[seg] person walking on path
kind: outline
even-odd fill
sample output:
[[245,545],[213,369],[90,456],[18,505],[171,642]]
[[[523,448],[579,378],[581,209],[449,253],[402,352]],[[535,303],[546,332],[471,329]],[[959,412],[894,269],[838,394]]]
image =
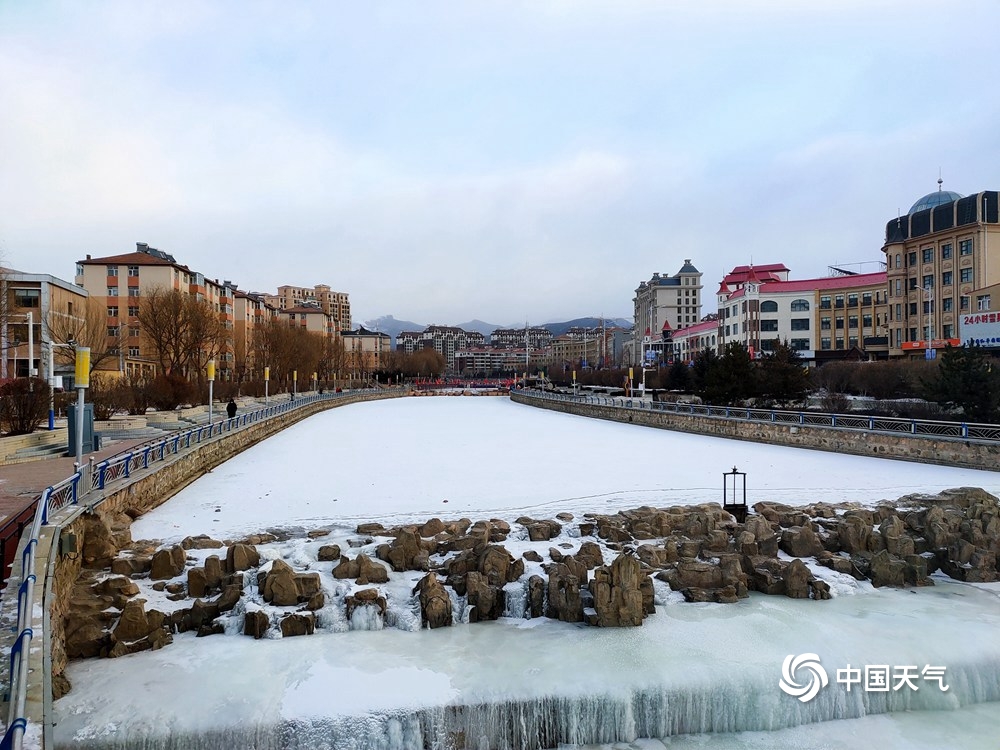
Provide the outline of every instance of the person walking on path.
[[230,420],[234,418],[236,414],[237,410],[237,406],[231,397],[226,407],[227,414]]

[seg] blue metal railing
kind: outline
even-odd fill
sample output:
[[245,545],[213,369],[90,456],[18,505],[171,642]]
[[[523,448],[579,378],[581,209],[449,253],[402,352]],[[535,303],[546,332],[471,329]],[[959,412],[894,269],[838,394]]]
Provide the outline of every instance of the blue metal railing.
[[757,423],[777,423],[821,427],[833,427],[861,432],[901,433],[914,437],[931,439],[948,438],[989,443],[1000,443],[1000,425],[990,424],[928,420],[848,414],[807,412],[666,402],[657,402],[636,398],[581,395],[526,389],[516,392],[524,396],[544,400],[608,406],[634,410],[723,419],[734,421]]
[[25,714],[29,668],[28,657],[32,640],[36,635],[31,626],[35,583],[35,553],[42,526],[47,525],[52,514],[70,505],[75,505],[92,490],[104,491],[129,481],[136,470],[145,469],[187,450],[197,450],[202,442],[319,402],[339,401],[387,391],[367,389],[307,396],[266,406],[231,419],[226,418],[208,425],[182,429],[119,453],[94,465],[92,472],[83,466],[71,476],[45,489],[39,498],[29,539],[22,554],[21,579],[18,585],[17,634],[10,658],[9,712],[6,731],[0,743],[0,750],[21,750],[28,723]]

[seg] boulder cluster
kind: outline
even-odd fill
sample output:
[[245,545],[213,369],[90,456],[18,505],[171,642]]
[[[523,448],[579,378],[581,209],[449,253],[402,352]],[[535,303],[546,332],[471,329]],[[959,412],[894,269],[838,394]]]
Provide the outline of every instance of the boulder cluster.
[[[313,634],[318,626],[318,612],[329,606],[342,607],[348,622],[360,611],[383,622],[392,596],[384,587],[394,574],[408,574],[412,585],[409,602],[419,607],[421,623],[429,629],[452,625],[457,618],[473,623],[508,616],[553,619],[602,627],[639,626],[654,610],[654,578],[692,602],[734,603],[754,592],[820,601],[831,597],[829,581],[842,574],[880,586],[925,586],[937,570],[960,581],[996,581],[1000,545],[1000,500],[982,490],[962,487],[935,495],[912,495],[875,507],[820,503],[798,507],[760,501],[742,524],[717,504],[635,509],[610,515],[586,514],[580,522],[564,512],[551,519],[519,518],[513,525],[501,519],[445,521],[435,518],[424,523],[387,528],[374,522],[358,526],[346,546],[357,551],[350,555],[337,544],[322,544],[302,571],[281,559],[262,560],[258,547],[277,540],[267,533],[228,543],[201,536],[164,548],[150,542],[132,543],[119,520],[88,519],[82,572],[75,585],[64,624],[66,655],[70,658],[125,655],[170,644],[174,633],[193,631],[201,636],[238,631],[255,638]],[[147,608],[139,583],[179,606],[168,613]],[[319,529],[307,535],[316,540],[330,533]],[[191,553],[219,549],[218,554]],[[522,551],[516,558],[508,547]]]

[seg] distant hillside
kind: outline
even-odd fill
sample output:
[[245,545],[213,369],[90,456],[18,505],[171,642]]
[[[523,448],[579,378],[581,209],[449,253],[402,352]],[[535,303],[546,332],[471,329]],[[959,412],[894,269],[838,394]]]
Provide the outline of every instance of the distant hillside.
[[405,331],[422,331],[427,327],[423,324],[405,320],[397,320],[391,315],[385,315],[373,320],[367,321],[362,324],[369,330],[385,333],[391,337],[392,341],[392,346],[395,347],[395,339],[398,333]]
[[456,324],[456,327],[460,328],[466,331],[475,331],[481,333],[488,338],[494,330],[505,327],[504,326],[487,323],[477,319],[475,319],[467,322]]

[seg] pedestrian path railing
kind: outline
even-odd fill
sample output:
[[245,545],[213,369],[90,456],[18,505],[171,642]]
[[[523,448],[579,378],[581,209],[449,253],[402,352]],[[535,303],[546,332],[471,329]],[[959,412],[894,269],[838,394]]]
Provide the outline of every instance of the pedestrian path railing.
[[[99,462],[92,462],[79,467],[71,476],[45,489],[37,501],[30,537],[24,547],[21,560],[21,580],[17,582],[17,600],[16,637],[10,653],[7,726],[0,744],[0,750],[21,750],[28,723],[25,711],[28,690],[29,662],[28,657],[33,639],[41,638],[42,633],[35,633],[32,629],[35,576],[35,555],[42,529],[59,510],[78,504],[94,491],[104,492],[127,484],[137,471],[160,468],[155,464],[165,465],[176,455],[196,450],[207,441],[320,402],[334,402],[374,396],[379,397],[405,390],[398,388],[382,388],[310,395],[269,405],[209,424],[179,430],[122,452]],[[6,597],[15,582],[7,581]]]
[[616,407],[620,409],[667,413],[755,423],[779,423],[793,425],[834,428],[864,432],[899,433],[913,437],[942,438],[992,443],[1000,443],[1000,425],[965,422],[926,420],[853,414],[810,412],[655,401],[636,397],[612,397],[572,394],[524,388],[517,393],[534,399]]

